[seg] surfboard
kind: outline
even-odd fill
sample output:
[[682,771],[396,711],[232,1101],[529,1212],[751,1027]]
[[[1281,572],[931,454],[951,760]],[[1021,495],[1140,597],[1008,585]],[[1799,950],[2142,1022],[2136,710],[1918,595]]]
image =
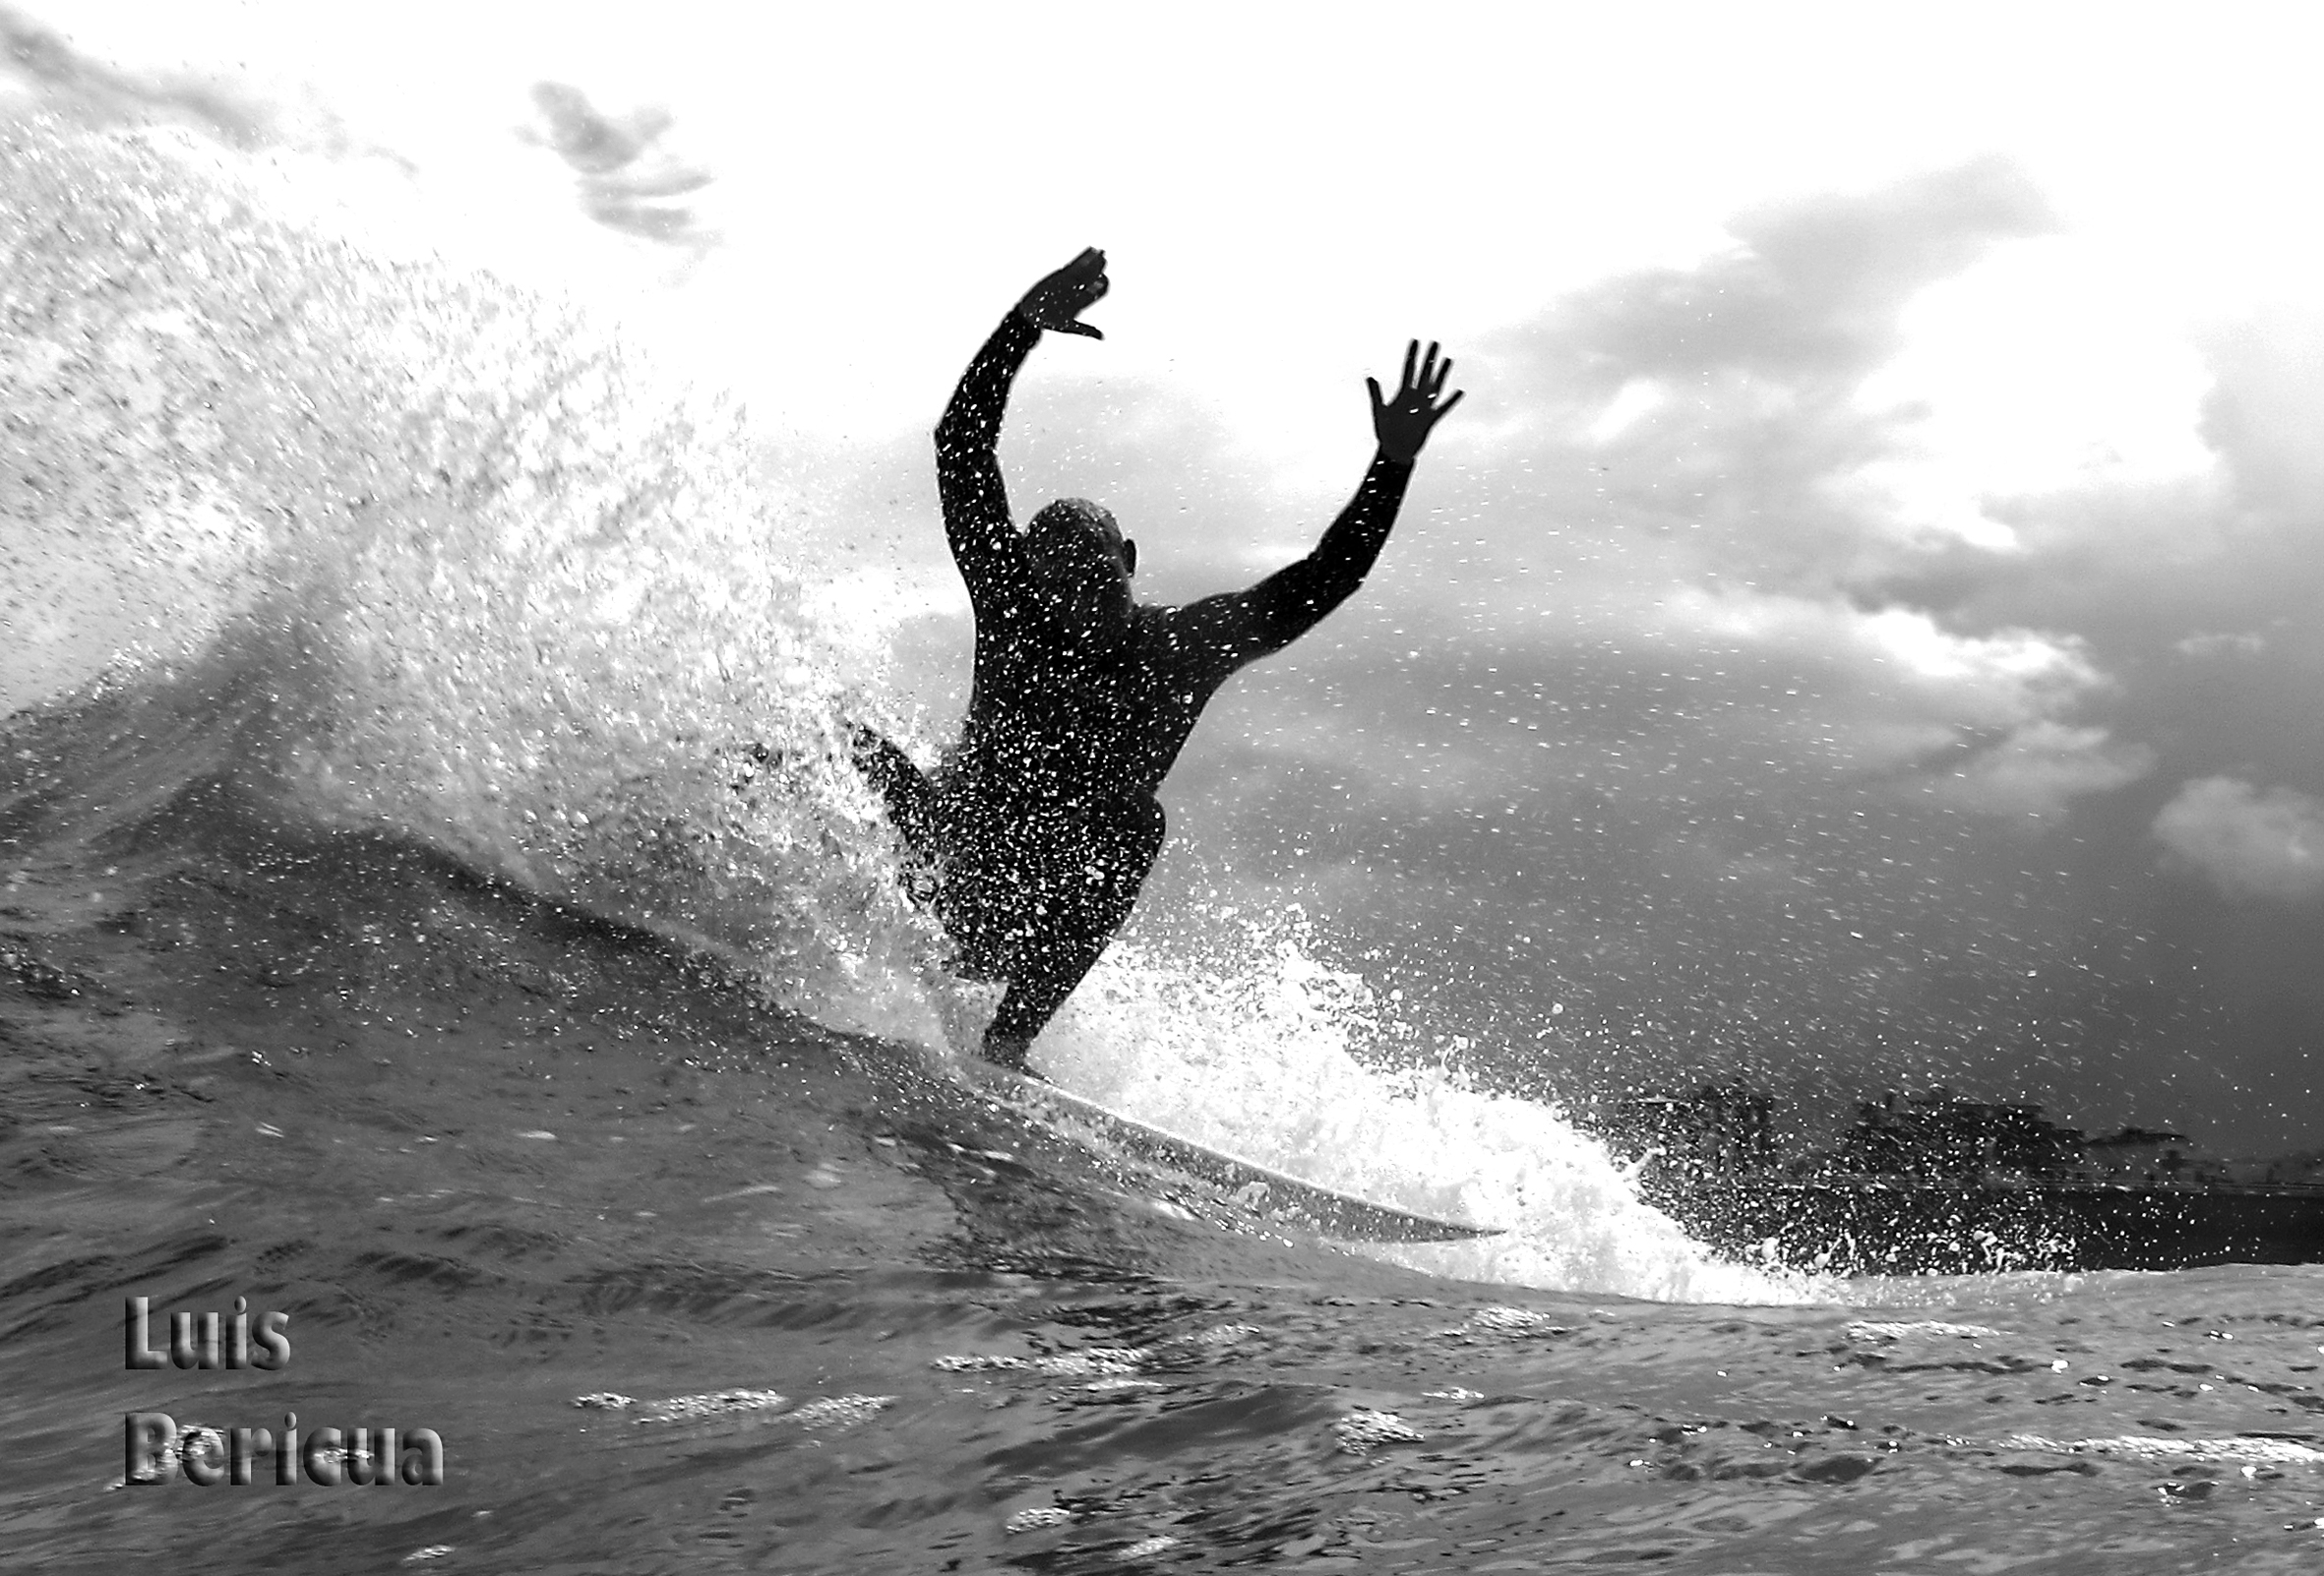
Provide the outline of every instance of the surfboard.
[[1445,1242],[1498,1235],[1501,1229],[1438,1218],[1369,1199],[1297,1177],[1121,1113],[1032,1075],[963,1058],[963,1075],[989,1093],[1030,1109],[1049,1120],[1083,1124],[1142,1160],[1233,1194],[1238,1202],[1265,1214],[1290,1218],[1309,1225],[1319,1235],[1340,1240],[1408,1243]]

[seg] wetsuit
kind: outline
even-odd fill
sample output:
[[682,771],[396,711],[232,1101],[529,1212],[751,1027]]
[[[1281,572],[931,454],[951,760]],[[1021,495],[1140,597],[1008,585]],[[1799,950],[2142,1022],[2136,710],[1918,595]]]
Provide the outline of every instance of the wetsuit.
[[1310,555],[1243,591],[1216,595],[1180,607],[1128,606],[1125,617],[1093,632],[1073,628],[1041,589],[1025,539],[1012,522],[995,450],[1010,383],[1042,332],[1011,311],[969,365],[936,432],[939,489],[948,541],[970,595],[976,630],[972,691],[962,734],[931,780],[887,739],[859,733],[854,759],[884,794],[892,820],[922,863],[938,875],[933,906],[960,950],[957,967],[965,977],[1007,980],[1009,986],[987,1038],[987,1054],[1012,1064],[1096,960],[1131,909],[1162,843],[1166,819],[1155,794],[1211,696],[1232,673],[1300,636],[1360,587],[1391,530],[1413,465],[1376,455],[1356,494]]

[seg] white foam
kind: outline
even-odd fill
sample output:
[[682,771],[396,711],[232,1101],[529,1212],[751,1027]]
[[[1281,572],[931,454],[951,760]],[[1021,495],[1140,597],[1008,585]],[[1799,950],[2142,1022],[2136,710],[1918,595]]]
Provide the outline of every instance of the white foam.
[[2027,1433],[2004,1436],[1992,1442],[1999,1448],[2074,1454],[2092,1454],[2151,1459],[2178,1459],[2298,1465],[2324,1465],[2324,1449],[2281,1438],[2238,1436],[2212,1438],[2183,1438],[2130,1435],[2065,1440]]
[[1988,1327],[1932,1320],[1887,1321],[1872,1320],[1857,1320],[1847,1324],[1846,1333],[1851,1339],[1888,1341],[1917,1337],[1970,1339],[1998,1338],[2002,1332]]
[[1116,943],[1036,1046],[1035,1061],[1057,1082],[1119,1111],[1305,1179],[1425,1214],[1505,1228],[1503,1235],[1461,1243],[1365,1248],[1376,1257],[1462,1279],[1689,1302],[1804,1302],[1822,1294],[1821,1284],[1720,1262],[1666,1215],[1644,1203],[1615,1157],[1554,1109],[1510,1096],[1480,1092],[1441,1070],[1381,1071],[1366,1055],[1403,1042],[1389,1006],[1358,975],[1320,963],[1311,927],[1297,911],[1273,919],[1234,919],[1212,929],[1242,939],[1194,966],[1134,940]]

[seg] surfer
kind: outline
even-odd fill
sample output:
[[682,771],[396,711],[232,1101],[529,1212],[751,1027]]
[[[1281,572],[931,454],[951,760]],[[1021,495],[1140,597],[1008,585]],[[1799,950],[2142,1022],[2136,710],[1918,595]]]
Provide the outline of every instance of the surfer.
[[1452,363],[1412,341],[1392,399],[1368,378],[1377,451],[1356,494],[1308,556],[1248,588],[1172,608],[1137,604],[1131,591],[1138,552],[1104,507],[1069,498],[1042,507],[1021,534],[1013,524],[996,454],[1011,381],[1044,331],[1103,338],[1078,317],[1108,292],[1104,254],[1093,247],[1034,285],[995,330],[964,373],[935,432],[941,505],[948,543],[969,594],[976,627],[971,694],[962,733],[931,778],[895,745],[866,728],[853,732],[852,760],[881,793],[917,868],[909,874],[958,947],[955,967],[964,977],[1008,982],[982,1046],[986,1059],[1022,1071],[1029,1046],[1125,922],[1162,844],[1166,818],[1155,794],[1210,697],[1236,670],[1292,642],[1357,590],[1389,535],[1416,458],[1434,426],[1462,396],[1439,399]]

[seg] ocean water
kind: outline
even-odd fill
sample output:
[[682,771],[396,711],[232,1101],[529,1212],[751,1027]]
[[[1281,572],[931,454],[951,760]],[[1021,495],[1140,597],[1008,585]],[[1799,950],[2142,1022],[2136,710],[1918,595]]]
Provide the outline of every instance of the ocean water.
[[[1066,1086],[1329,1184],[1508,1228],[1477,1243],[1390,1249],[1340,1244],[973,1094],[952,1068],[982,1002],[942,973],[940,940],[900,897],[878,810],[830,748],[846,718],[884,717],[886,653],[826,592],[847,568],[816,515],[819,481],[768,458],[742,412],[678,383],[581,310],[345,239],[291,185],[175,139],[26,124],[0,132],[0,512],[8,660],[36,665],[96,641],[124,652],[102,676],[10,720],[0,751],[0,1328],[8,1363],[0,1531],[12,1569],[672,1570],[1524,1569],[1632,1563],[1705,1572],[2314,1570],[2324,1551],[2324,1276],[2310,1268],[1851,1282],[1719,1259],[1639,1199],[1621,1166],[1558,1111],[1412,1067],[1393,1002],[1335,965],[1299,917],[1218,919],[1200,955],[1134,940],[1115,949],[1040,1048]],[[123,1483],[128,1415],[165,1413],[176,1429],[433,1430],[443,1484],[222,1483]],[[124,1309],[144,1297],[162,1351],[171,1312],[288,1316],[278,1366],[128,1367]]]

